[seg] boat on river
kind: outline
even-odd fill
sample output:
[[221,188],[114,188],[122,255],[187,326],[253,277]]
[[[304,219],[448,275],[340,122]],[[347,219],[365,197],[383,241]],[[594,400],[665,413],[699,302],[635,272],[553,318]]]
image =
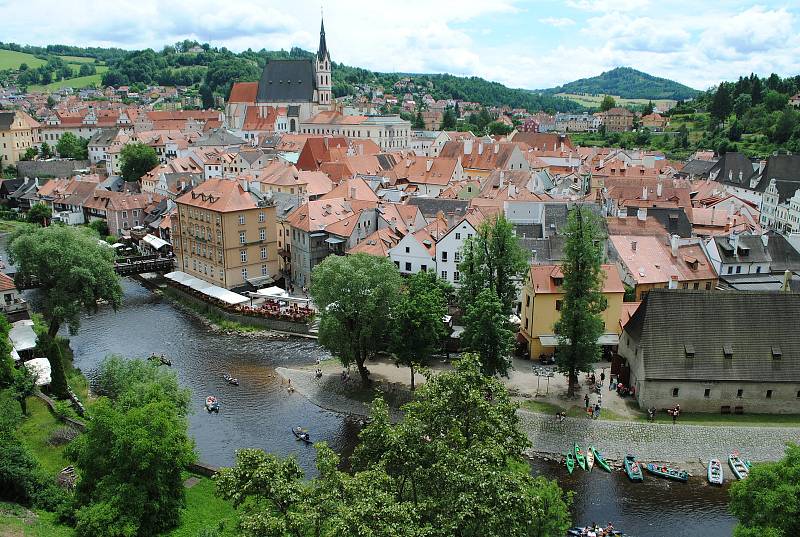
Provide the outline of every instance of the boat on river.
[[211,395],[206,398],[205,402],[205,406],[208,412],[219,412],[220,404],[216,397]]
[[624,463],[624,468],[626,473],[631,481],[643,481],[643,473],[640,465],[633,455],[629,454],[625,456]]
[[577,443],[574,443],[574,453],[576,461],[582,469],[587,470],[586,459],[584,454],[580,447]]
[[223,379],[229,384],[238,386],[239,382],[237,378],[233,377],[227,373],[223,373]]
[[607,461],[605,460],[600,451],[593,446],[589,446],[589,452],[593,454],[595,463],[602,469],[609,473],[611,472],[611,468]]
[[750,469],[746,462],[740,458],[738,453],[731,453],[728,458],[729,465],[734,475],[740,480],[744,479],[749,476]]
[[569,474],[572,474],[575,466],[575,461],[574,454],[570,452],[569,452],[565,454],[565,464]]
[[308,431],[300,427],[295,427],[297,428],[292,428],[292,432],[297,439],[302,441],[308,444],[312,444]]
[[572,527],[567,532],[567,537],[580,537],[588,535],[590,530],[594,532],[595,535],[600,536],[607,536],[624,537],[625,534],[621,531],[612,529],[610,531],[600,527]]
[[664,478],[687,483],[689,475],[687,471],[680,469],[669,467],[665,465],[658,465],[654,463],[648,463],[646,466],[647,471],[652,474]]
[[595,461],[595,456],[591,448],[587,449],[586,456],[586,463],[587,471],[591,471],[593,468]]
[[707,474],[708,480],[710,484],[718,485],[722,485],[724,479],[722,466],[721,462],[717,459],[711,459],[708,463]]
[[165,365],[171,367],[172,365],[171,360],[165,357],[163,354],[161,355],[152,354],[148,359],[149,361],[154,362],[160,365]]

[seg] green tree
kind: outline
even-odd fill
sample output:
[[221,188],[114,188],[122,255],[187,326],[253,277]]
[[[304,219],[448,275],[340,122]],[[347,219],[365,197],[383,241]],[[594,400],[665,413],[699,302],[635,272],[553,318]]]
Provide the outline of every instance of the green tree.
[[510,326],[508,314],[504,310],[504,305],[492,289],[487,288],[481,291],[474,300],[468,305],[463,319],[464,327],[460,340],[464,348],[477,353],[481,360],[481,367],[483,374],[490,375],[500,374],[507,375],[510,364],[510,354],[513,347],[514,333]]
[[654,112],[655,107],[651,99],[648,103],[642,106],[641,115],[644,116],[651,114]]
[[365,365],[366,361],[378,351],[385,350],[388,344],[391,314],[399,294],[401,279],[397,269],[388,258],[380,258],[364,254],[346,256],[330,256],[313,268],[310,293],[321,314],[319,333],[319,343],[339,359],[344,366],[356,364],[364,386],[369,385],[369,372]]
[[675,143],[676,147],[683,148],[689,148],[689,136],[688,129],[684,123],[679,128],[675,139]]
[[770,89],[764,96],[764,104],[769,112],[773,112],[781,110],[787,106],[789,96]]
[[394,309],[394,316],[392,322],[392,344],[391,349],[398,363],[409,367],[411,371],[411,389],[415,390],[415,368],[423,367],[437,348],[441,346],[443,337],[447,335],[443,319],[447,313],[447,305],[444,293],[435,273],[425,271],[412,275],[407,281]]
[[257,450],[240,450],[235,467],[222,469],[216,478],[219,494],[241,508],[239,532],[248,537],[271,535],[310,537],[403,537],[500,536],[561,537],[569,525],[570,495],[563,493],[555,482],[533,477],[521,454],[529,442],[519,430],[515,406],[501,382],[481,374],[477,357],[467,355],[455,364],[455,370],[432,376],[417,390],[414,400],[403,407],[404,418],[395,424],[389,419],[388,406],[380,399],[373,404],[371,423],[362,431],[349,474],[338,469],[339,459],[324,443],[316,445],[319,476],[306,483],[294,457],[282,460]]
[[713,97],[709,110],[711,116],[719,122],[724,122],[725,120],[730,114],[732,110],[732,106],[730,92],[725,82],[719,84],[719,86]]
[[31,396],[35,393],[37,376],[32,371],[23,365],[23,366],[15,370],[14,383],[12,387],[12,392],[19,403],[22,413],[27,415],[27,397]]
[[775,462],[756,464],[746,480],[734,482],[730,489],[730,510],[739,520],[734,532],[734,537],[788,537],[800,534],[800,446],[790,443],[782,460]]
[[43,142],[40,147],[38,152],[42,159],[47,159],[52,158],[53,154],[51,146],[47,142]]
[[5,314],[0,314],[0,390],[9,387],[14,383],[15,377],[15,367],[13,358],[11,354],[13,348],[8,337],[11,326]]
[[424,119],[421,113],[421,110],[417,110],[414,120],[412,124],[412,129],[419,130],[425,130],[425,124]]
[[96,311],[98,300],[107,300],[115,309],[121,302],[122,293],[118,277],[114,271],[114,254],[111,249],[99,244],[91,233],[76,228],[61,226],[52,226],[47,228],[25,229],[11,236],[10,258],[17,268],[16,276],[20,282],[36,281],[41,289],[42,313],[48,324],[48,335],[55,337],[61,325],[66,322],[73,334],[80,326],[79,316],[82,310]]
[[51,220],[52,216],[52,209],[43,203],[35,203],[29,210],[26,217],[27,222],[41,226],[47,226]]
[[78,137],[71,133],[64,133],[56,144],[56,149],[59,155],[63,158],[84,159],[88,158],[88,151],[87,147],[88,143],[88,139]]
[[[76,489],[76,529],[78,534],[90,537],[100,536],[123,537],[142,535],[156,535],[176,527],[180,520],[180,511],[185,503],[182,470],[195,459],[193,444],[189,436],[185,410],[165,393],[181,393],[173,374],[154,373],[162,378],[155,384],[146,378],[126,380],[114,400],[102,396],[94,406],[92,420],[88,422],[85,433],[68,446],[66,454],[74,462],[80,476]],[[140,364],[136,371],[146,370],[147,364]],[[105,368],[114,367],[106,361]]]
[[600,110],[604,112],[616,107],[616,102],[614,98],[610,95],[605,95],[600,104]]
[[770,134],[771,141],[778,144],[782,144],[788,141],[797,126],[800,119],[800,113],[787,107],[780,115]]
[[733,106],[733,110],[739,119],[752,107],[752,98],[750,94],[740,94],[735,98]]
[[151,147],[142,143],[137,142],[123,147],[120,156],[120,164],[121,174],[125,181],[139,181],[141,177],[159,164],[159,160],[155,150]]
[[459,265],[461,284],[459,291],[459,300],[463,309],[473,302],[483,289],[492,289],[502,302],[504,315],[508,316],[512,313],[517,293],[516,281],[518,281],[528,266],[528,256],[522,248],[511,224],[504,216],[500,215],[483,221],[478,227],[476,234],[465,242],[462,261]]
[[443,115],[442,120],[440,127],[440,130],[455,130],[456,126],[456,117],[451,107],[447,107]]
[[603,255],[598,245],[602,240],[597,215],[577,205],[570,213],[567,226],[564,253],[565,258],[561,268],[563,275],[563,289],[564,295],[559,319],[554,327],[558,340],[557,366],[559,371],[568,374],[568,394],[573,397],[579,371],[592,371],[594,363],[600,356],[600,348],[597,342],[604,330],[604,322],[601,313],[607,308],[607,301],[602,292],[605,274],[602,268]]
[[126,359],[117,355],[112,355],[105,358],[101,363],[93,380],[94,392],[127,406],[135,406],[137,401],[150,400],[169,401],[184,415],[188,413],[190,392],[179,387],[175,373],[167,369],[162,368],[150,361],[138,359]]
[[489,124],[492,120],[492,118],[488,111],[487,107],[481,107],[476,119],[474,122],[477,126],[480,133],[483,133]]
[[741,140],[743,132],[743,128],[741,124],[738,119],[731,122],[729,126],[728,133],[728,139],[734,142],[737,142]]
[[513,127],[499,121],[495,121],[488,124],[486,130],[487,134],[494,135],[506,135],[510,133],[513,129]]
[[38,149],[35,147],[28,147],[25,152],[20,159],[20,160],[25,161],[29,161],[34,159],[39,153]]

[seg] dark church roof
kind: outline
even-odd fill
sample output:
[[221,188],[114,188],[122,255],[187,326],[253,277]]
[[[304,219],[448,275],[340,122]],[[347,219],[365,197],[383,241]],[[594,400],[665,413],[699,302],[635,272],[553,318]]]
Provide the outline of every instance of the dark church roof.
[[783,203],[795,193],[800,187],[800,155],[773,155],[768,158],[762,174],[762,180],[756,190],[761,192],[765,191],[772,179],[776,179],[776,186],[779,196],[779,203]]
[[317,57],[320,61],[326,58],[329,54],[327,48],[325,36],[324,21],[321,20],[320,40],[317,55]]
[[300,102],[312,102],[315,86],[315,75],[314,66],[311,60],[304,59],[302,60],[271,60],[267,62],[258,85],[257,102],[272,102],[277,103]]
[[763,291],[708,291],[652,289],[625,327],[625,333],[638,341],[642,348],[645,380],[738,381],[800,383],[800,332],[796,325],[800,312],[800,294]]

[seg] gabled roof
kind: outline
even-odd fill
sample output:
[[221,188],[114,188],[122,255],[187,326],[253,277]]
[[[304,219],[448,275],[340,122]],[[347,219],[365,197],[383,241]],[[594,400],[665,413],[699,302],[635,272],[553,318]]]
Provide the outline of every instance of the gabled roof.
[[354,247],[347,251],[348,254],[364,253],[379,257],[389,257],[389,250],[398,244],[403,236],[390,228],[384,228],[376,231],[364,238]]
[[756,190],[762,192],[768,187],[771,180],[775,179],[779,197],[779,204],[783,203],[789,198],[793,196],[800,187],[800,155],[773,155],[768,158],[762,174],[762,179]]
[[659,284],[668,283],[674,278],[681,282],[716,279],[717,276],[702,248],[699,244],[690,244],[680,245],[676,256],[672,255],[671,247],[665,237],[647,236],[615,235],[608,237],[618,257],[627,269],[628,273],[637,285],[646,284]]
[[[739,234],[733,242],[729,235],[723,236],[714,236],[712,240],[715,242],[723,264],[740,263],[769,263],[771,260],[769,253],[764,245],[760,236],[748,234]],[[737,246],[734,252],[734,242]]]
[[237,82],[232,85],[230,95],[228,101],[230,103],[255,103],[258,93],[259,82]]
[[[800,383],[800,332],[797,328],[797,320],[800,316],[800,294],[794,293],[759,291],[708,291],[652,289],[625,327],[625,332],[640,342],[645,379],[656,380],[735,381],[790,383]],[[694,358],[687,358],[687,345],[694,349]],[[725,346],[732,350],[732,358],[726,358],[724,354]],[[781,354],[779,360],[773,356],[776,350]]]
[[16,290],[16,287],[13,279],[4,273],[0,272],[0,292]]
[[[561,269],[561,265],[530,265],[528,276],[528,281],[536,294],[558,294],[563,293],[562,285],[564,276]],[[625,289],[616,266],[609,264],[605,264],[601,267],[604,273],[603,293],[624,293]]]
[[316,86],[314,67],[310,60],[273,60],[268,61],[263,70],[258,86],[256,102],[275,103],[302,102],[311,102],[313,98],[313,93]]
[[216,212],[231,212],[257,208],[257,201],[253,193],[245,191],[238,182],[224,179],[210,179],[197,186],[191,191],[177,198],[176,203],[210,210]]
[[716,181],[733,186],[745,189],[750,190],[750,181],[756,173],[757,166],[743,154],[736,152],[729,152],[724,154],[714,166],[710,170],[709,175],[715,178]]

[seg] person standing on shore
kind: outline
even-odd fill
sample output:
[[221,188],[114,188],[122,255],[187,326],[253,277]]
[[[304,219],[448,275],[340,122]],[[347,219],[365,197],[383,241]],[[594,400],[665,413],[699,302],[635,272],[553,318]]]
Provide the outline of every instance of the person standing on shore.
[[602,387],[604,383],[605,379],[605,377],[604,368],[601,372],[600,377],[600,387]]
[[589,396],[587,393],[584,398],[585,406],[586,409],[590,408],[589,407]]

